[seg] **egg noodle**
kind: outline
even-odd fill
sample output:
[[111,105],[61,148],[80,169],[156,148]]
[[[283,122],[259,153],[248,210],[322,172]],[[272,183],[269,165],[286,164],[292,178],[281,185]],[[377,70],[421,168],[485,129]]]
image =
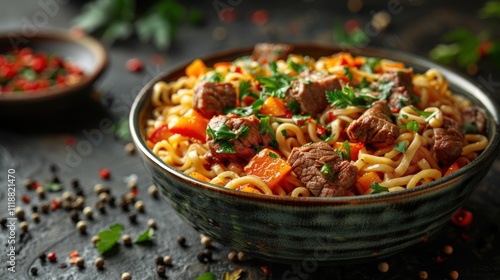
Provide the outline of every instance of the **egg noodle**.
[[[367,106],[352,106],[338,107],[331,105],[316,117],[300,118],[296,116],[270,116],[270,126],[274,133],[277,147],[273,149],[279,157],[286,160],[294,147],[300,147],[312,142],[326,142],[340,152],[350,152],[350,163],[358,168],[357,183],[344,195],[361,195],[382,192],[400,191],[431,182],[470,163],[488,144],[487,136],[477,133],[466,133],[461,156],[449,167],[439,162],[433,150],[434,136],[433,128],[443,127],[445,115],[461,120],[461,109],[474,106],[469,100],[450,91],[448,81],[436,69],[429,69],[426,73],[413,74],[413,70],[400,62],[359,56],[355,57],[348,53],[337,53],[317,59],[292,53],[287,58],[275,61],[278,72],[295,78],[304,68],[337,76],[342,86],[377,82],[383,74],[398,71],[411,73],[414,93],[419,98],[411,105],[402,106],[398,112],[392,112],[393,121],[400,129],[400,134],[391,145],[358,143],[348,140],[345,131],[350,123],[357,119],[367,110]],[[259,97],[262,89],[256,77],[271,75],[269,67],[248,57],[242,57],[231,62],[221,62],[207,68],[200,59],[194,61],[186,70],[186,75],[174,81],[159,82],[154,85],[151,99],[153,107],[152,118],[147,121],[146,132],[149,146],[155,155],[169,165],[184,173],[204,181],[227,188],[270,195],[305,197],[313,195],[292,171],[271,188],[262,177],[245,173],[243,164],[236,162],[211,162],[207,156],[211,149],[206,142],[178,133],[170,133],[167,128],[171,127],[193,108],[194,89],[197,84],[218,74],[218,82],[231,83],[236,91],[239,107],[251,106],[255,99],[242,97],[240,91],[242,83],[248,83],[247,91]],[[167,133],[158,139],[158,130],[163,128]],[[417,129],[408,129],[409,124],[418,124]],[[368,174],[376,174],[375,179],[367,180]],[[367,189],[365,180],[371,184]],[[151,140],[153,133],[157,139]]]

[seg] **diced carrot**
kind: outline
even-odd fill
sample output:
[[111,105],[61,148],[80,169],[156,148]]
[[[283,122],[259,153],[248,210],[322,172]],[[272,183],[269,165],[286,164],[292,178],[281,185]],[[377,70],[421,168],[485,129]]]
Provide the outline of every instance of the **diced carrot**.
[[358,56],[354,58],[354,64],[357,68],[358,67],[364,64],[365,62],[365,58],[360,56]]
[[261,114],[274,116],[275,117],[281,117],[286,115],[287,111],[284,104],[282,100],[276,97],[271,97],[267,98],[259,111]]
[[364,194],[369,188],[370,190],[370,185],[375,182],[379,183],[383,182],[379,176],[376,172],[368,172],[359,177],[358,178],[356,185],[356,190],[357,190],[359,194]]
[[148,140],[152,142],[154,144],[161,141],[162,140],[167,140],[172,134],[169,129],[167,124],[163,124],[154,131],[151,135]]
[[343,57],[342,65],[346,65],[351,67],[355,66],[354,63],[354,59],[350,53],[342,53],[342,59]]
[[214,64],[214,69],[222,68],[222,69],[226,70],[233,64],[230,62],[218,62]]
[[460,167],[458,163],[456,162],[454,162],[446,171],[444,174],[444,176],[447,176],[451,174],[459,169],[460,169]]
[[388,61],[384,61],[383,64],[384,67],[388,68],[392,68],[401,69],[405,68],[405,67],[404,63],[400,62]]
[[201,59],[195,59],[191,64],[187,66],[185,70],[185,74],[189,77],[197,77],[202,74],[206,73],[207,69],[206,65],[204,63]]
[[260,178],[272,189],[287,175],[291,172],[291,167],[285,160],[280,157],[278,153],[270,149],[265,148],[252,158],[248,164],[244,167],[244,171],[248,174],[254,175]]
[[194,138],[204,142],[206,141],[206,130],[209,120],[203,117],[200,113],[193,109],[189,109],[185,114],[178,119],[176,123],[174,123],[170,128],[171,133],[177,133],[185,136]]
[[197,171],[192,171],[189,175],[189,176],[197,179],[204,182],[208,182],[211,180],[205,176]]

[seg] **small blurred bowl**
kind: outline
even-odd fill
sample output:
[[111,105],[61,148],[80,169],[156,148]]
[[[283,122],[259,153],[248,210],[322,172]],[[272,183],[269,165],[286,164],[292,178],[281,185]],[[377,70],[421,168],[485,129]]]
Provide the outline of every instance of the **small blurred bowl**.
[[[469,198],[489,169],[498,151],[499,141],[499,111],[489,94],[467,79],[445,68],[427,60],[409,54],[377,49],[349,49],[332,46],[296,45],[293,52],[314,57],[329,55],[341,51],[348,51],[356,55],[385,58],[403,62],[419,73],[434,67],[448,79],[453,92],[465,95],[487,112],[489,144],[476,160],[458,171],[429,184],[398,192],[348,197],[316,198],[297,198],[261,195],[231,190],[198,181],[167,165],[147,147],[145,139],[145,120],[151,116],[151,98],[153,85],[159,81],[172,81],[183,75],[186,64],[160,75],[144,87],[133,104],[130,115],[130,125],[133,138],[146,168],[161,191],[178,213],[198,230],[225,245],[266,260],[290,263],[309,261],[319,263],[348,263],[366,261],[391,255],[419,242],[444,226],[457,209]],[[250,54],[253,48],[244,48],[212,55],[201,59],[208,65],[221,61],[232,61],[237,57]]]
[[29,94],[20,93],[15,95],[7,96],[0,95],[0,115],[5,116],[11,116],[15,119],[24,118],[40,117],[59,114],[61,112],[69,112],[71,108],[90,96],[93,84],[106,68],[108,61],[107,53],[101,43],[91,37],[86,35],[60,29],[40,29],[34,34],[24,34],[21,29],[15,30],[4,30],[0,31],[0,53],[5,53],[17,49],[21,49],[27,47],[31,48],[35,52],[45,52],[48,54],[56,54],[80,67],[83,71],[83,77],[75,84],[62,87],[55,86],[30,92]]

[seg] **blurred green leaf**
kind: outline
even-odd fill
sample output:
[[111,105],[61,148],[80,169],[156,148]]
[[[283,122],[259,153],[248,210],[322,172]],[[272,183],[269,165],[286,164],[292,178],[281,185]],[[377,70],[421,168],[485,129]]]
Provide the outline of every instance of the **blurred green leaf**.
[[202,24],[205,20],[204,14],[202,10],[198,8],[194,8],[190,10],[188,18],[189,23],[194,26],[198,26]]
[[334,24],[332,31],[333,36],[335,41],[340,44],[350,45],[357,46],[364,46],[369,40],[368,36],[361,29],[357,29],[351,33],[347,33],[344,29],[342,24],[340,21],[336,21]]
[[124,118],[116,123],[112,126],[115,136],[123,140],[130,141],[132,138],[129,127],[129,123],[128,118]]
[[500,1],[487,1],[484,6],[480,9],[478,14],[480,18],[486,19],[487,18],[500,18]]
[[491,63],[496,67],[500,68],[500,40],[498,41],[494,41],[488,53],[488,58]]
[[204,273],[197,278],[195,279],[198,280],[217,280],[217,276],[211,272],[206,272]]
[[149,228],[139,235],[135,241],[136,244],[142,243],[146,242],[151,241],[154,239],[154,230],[153,228]]

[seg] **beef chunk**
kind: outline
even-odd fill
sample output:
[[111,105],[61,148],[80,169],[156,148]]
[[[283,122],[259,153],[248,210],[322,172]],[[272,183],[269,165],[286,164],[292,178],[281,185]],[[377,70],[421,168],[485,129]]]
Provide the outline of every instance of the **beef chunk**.
[[[314,196],[327,197],[342,196],[355,185],[358,168],[346,161],[342,161],[340,157],[331,146],[323,142],[319,142],[297,148],[293,148],[291,153],[287,161],[292,167],[293,172],[297,175],[300,180]],[[322,169],[326,164],[331,172],[326,174],[322,173]]]
[[455,120],[449,117],[444,116],[444,123],[442,127],[433,129],[434,135],[434,142],[433,149],[439,162],[444,166],[449,166],[458,159],[462,152],[463,144],[464,140],[464,136],[461,132],[461,124]]
[[413,93],[412,72],[395,72],[383,74],[378,81],[372,84],[372,88],[376,89],[383,83],[394,82],[388,99],[388,103],[390,110],[400,109],[404,105],[408,105],[412,104],[412,99],[411,97]]
[[[247,162],[252,158],[261,147],[267,147],[269,143],[273,140],[269,134],[262,135],[260,132],[260,120],[254,116],[240,118],[238,117],[231,117],[223,115],[219,115],[211,119],[208,125],[213,131],[218,132],[224,125],[232,132],[239,134],[236,139],[221,139],[215,140],[207,132],[207,140],[210,150],[209,158],[215,159],[217,161],[226,161]],[[235,152],[232,153],[217,151],[225,148],[228,144],[234,148]]]
[[293,46],[288,44],[278,44],[264,43],[260,43],[255,45],[253,50],[252,57],[255,60],[261,63],[267,63],[272,61],[276,61],[282,59],[286,59],[293,50]]
[[210,118],[216,115],[223,114],[224,109],[228,108],[232,108],[236,106],[236,98],[237,100],[236,92],[232,84],[228,83],[214,83],[205,81],[198,84],[194,89],[193,104],[194,108],[207,118]]
[[473,126],[473,129],[477,130],[477,133],[482,134],[484,135],[486,131],[486,122],[487,122],[486,118],[484,114],[481,110],[476,107],[465,107],[467,108],[462,108],[461,107],[460,112],[462,116],[464,127],[469,126]]
[[390,110],[386,100],[378,101],[373,103],[372,107],[367,110],[356,120],[351,123],[346,130],[349,138],[354,141],[369,143],[381,143],[392,144],[399,135],[399,130],[396,124],[393,123],[390,117]]
[[309,114],[313,117],[322,112],[328,105],[328,101],[326,97],[326,91],[333,91],[336,89],[340,90],[341,86],[336,75],[327,75],[320,72],[311,72],[307,71],[302,73],[299,79],[292,81],[290,88],[287,92],[286,101],[287,103],[294,99],[300,104],[300,108],[303,113]]

